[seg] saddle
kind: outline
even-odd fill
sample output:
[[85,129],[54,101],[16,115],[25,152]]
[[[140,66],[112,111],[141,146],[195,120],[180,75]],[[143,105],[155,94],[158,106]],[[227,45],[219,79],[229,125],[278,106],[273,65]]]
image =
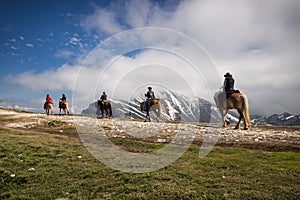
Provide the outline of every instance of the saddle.
[[[151,102],[154,100],[160,100],[157,98],[151,98],[151,100],[150,98],[146,104],[145,103],[144,111],[146,111],[149,107],[149,110],[151,106]],[[153,105],[153,104],[152,103],[152,105]]]
[[231,92],[226,93],[226,99],[231,95],[235,93],[240,93],[240,91],[238,90],[234,90]]

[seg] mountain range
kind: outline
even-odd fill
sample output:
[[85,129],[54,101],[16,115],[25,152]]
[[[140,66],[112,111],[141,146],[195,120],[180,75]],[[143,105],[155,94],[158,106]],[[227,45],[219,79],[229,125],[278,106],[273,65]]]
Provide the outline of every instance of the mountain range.
[[[160,98],[161,102],[161,115],[160,120],[165,121],[200,122],[221,122],[221,118],[218,110],[214,103],[212,103],[204,99],[198,97],[192,98],[187,97],[181,94],[176,93],[168,91],[156,92],[156,95]],[[120,118],[143,119],[145,118],[145,112],[141,112],[140,107],[140,102],[144,99],[136,98],[132,98],[129,100],[120,100],[110,99],[112,106],[113,117]],[[293,116],[285,111],[282,115],[274,114],[268,117],[257,116],[257,115],[250,116],[252,120],[252,124],[261,125],[289,126],[300,126],[300,115]],[[87,107],[89,108],[83,110],[82,114],[92,115],[101,114],[97,108],[97,102],[93,102]],[[231,122],[236,123],[238,120],[238,113],[232,109],[227,116]],[[154,112],[150,112],[151,119],[155,119],[156,116]]]

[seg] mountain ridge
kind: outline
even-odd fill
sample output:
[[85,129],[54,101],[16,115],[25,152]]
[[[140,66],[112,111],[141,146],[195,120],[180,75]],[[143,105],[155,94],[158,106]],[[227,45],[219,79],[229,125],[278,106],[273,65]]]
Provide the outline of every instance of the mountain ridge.
[[[204,99],[199,97],[189,98],[184,95],[173,92],[167,91],[157,92],[157,96],[161,99],[161,120],[166,121],[180,121],[187,122],[191,121],[204,122],[221,122],[221,117],[217,108],[215,104]],[[129,100],[109,99],[112,104],[113,116],[118,118],[122,118],[143,119],[145,116],[145,112],[140,112],[140,106],[141,98],[137,97],[134,97]],[[252,124],[257,125],[264,125],[287,126],[300,126],[300,115],[292,115],[286,111],[281,114],[273,114],[268,117],[253,115],[251,119]],[[100,112],[97,108],[97,102],[93,102],[86,109],[82,110],[81,114],[94,115],[100,115]],[[233,124],[238,121],[238,114],[236,111],[230,110],[227,116]],[[149,115],[154,119],[156,118],[153,112]]]

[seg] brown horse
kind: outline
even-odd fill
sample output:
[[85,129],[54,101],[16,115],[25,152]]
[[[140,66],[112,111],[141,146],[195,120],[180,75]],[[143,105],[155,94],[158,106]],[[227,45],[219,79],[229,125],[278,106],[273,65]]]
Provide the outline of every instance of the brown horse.
[[112,117],[112,110],[111,103],[108,101],[103,101],[103,102],[100,100],[98,100],[98,108],[100,109],[102,117],[104,117],[104,109],[106,112],[106,117],[109,116],[109,118]]
[[53,103],[47,102],[46,102],[44,106],[44,108],[46,112],[47,115],[51,114],[50,113],[50,109],[52,114],[54,113],[54,108]]
[[229,109],[235,109],[238,111],[239,115],[239,120],[236,126],[235,125],[235,129],[239,129],[239,126],[242,119],[244,120],[244,130],[248,129],[251,122],[250,120],[248,108],[248,101],[246,95],[241,93],[235,93],[231,94],[226,100],[226,96],[225,92],[217,92],[214,97],[215,102],[219,110],[222,117],[223,122],[224,122],[223,126],[226,127],[226,126],[229,122],[229,121],[226,117],[227,112],[228,114]]
[[[144,122],[146,122],[148,118],[149,122],[151,121],[150,118],[149,112],[150,110],[154,110],[157,114],[157,123],[159,120],[159,118],[161,114],[161,104],[159,99],[151,99],[148,104],[146,111],[146,116]],[[141,111],[144,111],[145,101],[141,101],[143,102],[140,102],[140,107]]]
[[65,115],[66,113],[69,114],[70,113],[69,106],[67,101],[61,101],[60,104],[60,108],[59,106],[60,109],[59,114],[61,114],[61,109],[63,109]]

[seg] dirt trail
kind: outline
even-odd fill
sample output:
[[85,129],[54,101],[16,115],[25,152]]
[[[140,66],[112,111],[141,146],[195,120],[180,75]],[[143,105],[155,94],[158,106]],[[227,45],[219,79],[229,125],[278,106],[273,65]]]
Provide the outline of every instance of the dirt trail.
[[291,151],[300,152],[300,127],[286,127],[264,126],[251,127],[249,131],[239,130],[233,130],[234,125],[222,129],[219,124],[189,123],[163,123],[150,122],[145,123],[141,121],[126,119],[97,119],[91,116],[57,115],[52,115],[48,116],[41,113],[34,113],[5,109],[0,109],[0,126],[16,129],[27,130],[52,134],[56,134],[71,137],[78,138],[78,130],[82,127],[91,127],[86,123],[96,123],[95,127],[106,134],[109,138],[126,138],[150,142],[169,143],[173,141],[175,137],[180,137],[184,140],[192,138],[193,142],[200,145],[203,141],[213,139],[217,146],[228,147],[241,147],[271,151]]

